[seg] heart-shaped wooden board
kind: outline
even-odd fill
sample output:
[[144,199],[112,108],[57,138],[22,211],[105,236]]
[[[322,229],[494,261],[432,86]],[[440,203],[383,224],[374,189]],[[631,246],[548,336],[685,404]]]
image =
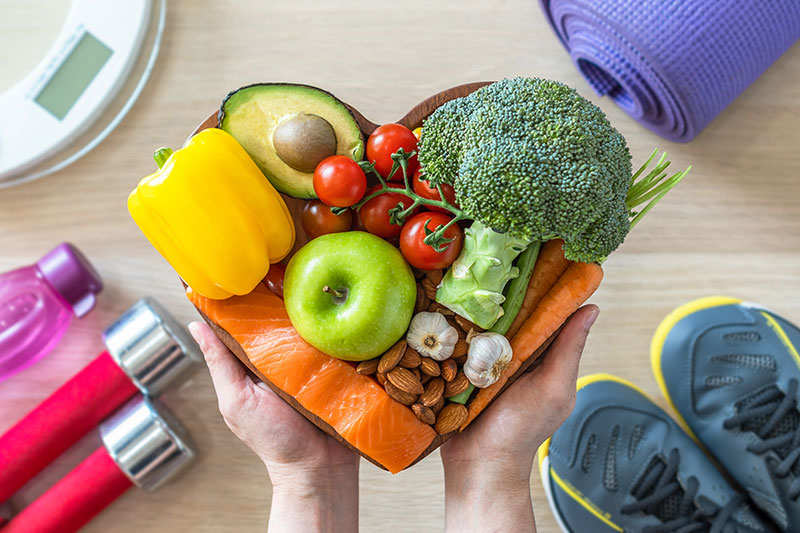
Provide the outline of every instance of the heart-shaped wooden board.
[[[296,399],[273,384],[254,365],[240,344],[225,330],[198,309],[199,313],[223,342],[249,370],[255,378],[266,383],[272,390],[320,429],[360,455],[381,468],[386,469],[384,465],[349,443],[328,423],[303,407]],[[447,101],[467,95],[491,82],[473,82],[448,89],[440,92],[419,103],[397,122],[411,129],[421,126],[423,120],[429,116],[434,110]],[[297,199],[282,194],[294,220],[297,234],[296,242],[291,253],[283,262],[287,262],[292,255],[309,240],[303,231],[301,223],[301,213],[305,200]],[[524,373],[530,370],[532,366],[547,349],[558,333],[557,331],[530,357],[523,362],[521,367],[508,380],[501,393]],[[370,121],[350,105],[345,104],[351,112],[362,130],[365,139],[379,126]],[[445,435],[437,435],[431,443],[408,467],[422,459],[458,432],[452,432]],[[205,129],[218,127],[217,113],[213,113],[196,127],[191,136]]]

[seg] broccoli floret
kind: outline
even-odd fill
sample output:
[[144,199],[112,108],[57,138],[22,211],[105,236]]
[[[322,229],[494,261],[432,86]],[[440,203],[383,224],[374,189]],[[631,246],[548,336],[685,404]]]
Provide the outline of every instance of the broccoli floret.
[[519,275],[513,259],[530,243],[558,238],[565,240],[564,251],[568,259],[585,262],[599,262],[620,245],[629,231],[631,211],[626,204],[626,196],[631,185],[631,159],[624,137],[612,127],[601,110],[567,86],[554,81],[532,78],[513,78],[488,85],[465,97],[448,102],[437,109],[423,124],[418,157],[426,177],[432,185],[447,183],[453,185],[461,210],[475,222],[466,232],[463,249],[437,291],[436,301],[488,329],[503,315],[504,289],[508,281]]
[[586,262],[601,261],[622,243],[630,228],[630,211],[625,201],[631,182],[631,157],[624,138],[608,121],[602,111],[571,88],[556,81],[533,78],[513,78],[488,85],[466,97],[450,101],[439,108],[424,122],[419,147],[419,160],[427,178],[433,185],[447,183],[454,186],[458,203],[466,214],[496,231],[531,241],[541,241],[559,237],[565,240],[564,252],[568,259]]
[[473,225],[467,229],[462,251],[444,277],[435,300],[488,330],[504,314],[504,286],[519,273],[513,262],[526,245],[558,238],[564,239],[564,257],[578,262],[601,262],[622,243],[628,232],[667,192],[685,177],[691,167],[668,178],[664,153],[648,174],[644,172],[655,158],[657,151],[632,176],[631,157],[623,136],[612,127],[601,110],[565,84],[537,78],[513,78],[488,85],[463,98],[444,103],[424,121],[417,155],[426,179],[433,185],[452,184],[461,210],[459,217],[473,218]]

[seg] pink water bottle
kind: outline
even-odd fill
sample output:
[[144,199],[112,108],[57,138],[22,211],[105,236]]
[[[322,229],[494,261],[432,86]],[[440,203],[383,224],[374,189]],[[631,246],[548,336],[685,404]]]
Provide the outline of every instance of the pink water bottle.
[[41,359],[56,345],[68,328],[73,316],[82,317],[94,306],[97,294],[102,290],[102,282],[98,273],[80,251],[69,243],[62,243],[33,265],[17,269],[0,275],[0,381]]

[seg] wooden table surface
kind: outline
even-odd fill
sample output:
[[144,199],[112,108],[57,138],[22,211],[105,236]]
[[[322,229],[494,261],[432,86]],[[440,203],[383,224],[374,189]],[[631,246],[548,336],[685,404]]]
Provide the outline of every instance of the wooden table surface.
[[[628,140],[636,167],[655,146],[668,150],[677,169],[693,164],[689,178],[654,210],[605,265],[606,279],[593,300],[603,310],[586,348],[581,373],[610,372],[636,382],[664,406],[649,368],[648,341],[660,319],[674,307],[698,296],[729,294],[765,304],[787,317],[800,322],[800,176],[797,155],[800,150],[800,46],[791,49],[688,146],[666,142],[641,127],[606,99],[597,99],[573,66],[533,0],[406,1],[268,2],[171,0],[163,47],[151,79],[129,116],[97,149],[57,175],[0,192],[0,271],[31,263],[56,244],[67,239],[80,247],[98,267],[107,285],[94,311],[73,325],[56,350],[45,360],[0,384],[0,433],[103,350],[100,332],[142,295],[154,295],[184,323],[197,318],[168,265],[145,240],[126,212],[125,199],[140,178],[153,171],[152,149],[164,145],[179,146],[196,124],[214,110],[228,91],[256,81],[304,82],[328,89],[376,122],[391,122],[424,97],[455,84],[519,75],[548,77],[566,82],[599,104]],[[153,495],[132,489],[85,528],[91,532],[264,530],[270,506],[270,483],[257,458],[229,432],[218,413],[208,372],[202,367],[187,385],[163,397],[198,442],[199,460],[186,474]],[[361,471],[361,529],[365,531],[429,531],[443,528],[443,480],[438,453],[408,471],[394,477],[364,462]],[[66,12],[66,2],[37,0],[35,10],[4,2],[0,9],[0,90],[7,88],[33,67],[55,37]],[[89,435],[17,495],[12,503],[23,507],[99,445],[97,435]],[[536,474],[531,482],[540,532],[557,532]]]

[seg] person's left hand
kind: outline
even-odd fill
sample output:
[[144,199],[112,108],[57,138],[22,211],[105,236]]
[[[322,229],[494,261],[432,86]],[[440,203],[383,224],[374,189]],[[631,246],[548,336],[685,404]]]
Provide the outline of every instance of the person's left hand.
[[264,462],[273,485],[273,507],[270,519],[270,527],[289,528],[308,526],[308,521],[301,524],[290,524],[281,517],[302,500],[307,509],[300,515],[304,520],[313,519],[313,502],[320,503],[322,513],[344,513],[348,516],[322,516],[316,521],[322,530],[326,529],[326,522],[330,521],[334,531],[346,531],[351,529],[347,524],[357,523],[358,455],[319,429],[279,397],[264,383],[254,381],[243,366],[205,323],[195,322],[189,325],[189,329],[204,354],[218,399],[220,413],[231,431]]

